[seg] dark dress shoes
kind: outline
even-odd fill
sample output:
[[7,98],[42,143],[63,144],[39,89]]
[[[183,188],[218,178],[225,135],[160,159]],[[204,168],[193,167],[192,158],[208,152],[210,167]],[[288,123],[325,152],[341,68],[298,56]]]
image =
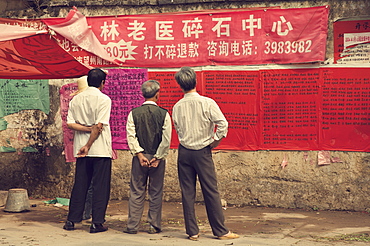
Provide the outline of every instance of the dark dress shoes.
[[74,226],[74,222],[69,221],[67,220],[64,225],[63,228],[63,229],[68,230],[74,230],[75,229]]
[[152,225],[150,225],[148,231],[149,235],[150,234],[160,233],[161,231],[162,230]]
[[123,232],[125,233],[132,234],[137,234],[137,230],[134,230],[126,228],[126,230],[125,228]]
[[93,224],[95,223],[91,224],[90,229],[90,233],[96,233],[103,232],[108,230],[108,227],[103,225],[104,224]]

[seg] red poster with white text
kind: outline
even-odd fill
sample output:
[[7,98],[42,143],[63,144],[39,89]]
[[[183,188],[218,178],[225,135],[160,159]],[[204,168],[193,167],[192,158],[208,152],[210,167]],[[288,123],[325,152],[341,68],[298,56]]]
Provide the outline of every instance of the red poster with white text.
[[[111,58],[126,67],[171,67],[217,65],[245,65],[277,63],[281,64],[301,62],[325,61],[326,44],[329,7],[324,5],[319,7],[287,9],[272,8],[214,10],[159,14],[91,17],[86,18],[91,29]],[[60,36],[59,41],[62,47],[83,63],[93,66],[116,66],[87,52],[66,38]],[[78,32],[70,35],[79,37]]]

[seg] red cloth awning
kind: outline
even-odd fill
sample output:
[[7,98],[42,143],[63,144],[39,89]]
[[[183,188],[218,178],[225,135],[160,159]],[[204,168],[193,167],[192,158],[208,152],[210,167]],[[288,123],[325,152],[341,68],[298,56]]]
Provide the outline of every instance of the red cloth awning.
[[[0,23],[2,30],[0,34],[0,79],[53,79],[74,78],[86,75],[92,67],[84,61],[73,56],[58,43],[56,33],[71,41],[78,47],[90,53],[110,62],[115,63],[113,59],[109,57],[103,47],[87,25],[86,17],[73,8],[65,19],[48,19],[48,21],[38,20],[8,19],[0,18]],[[84,36],[74,36],[73,32],[77,27],[83,30]]]
[[82,64],[71,55],[63,49],[60,46],[55,39],[48,34],[41,34],[37,35],[0,42],[0,79],[52,79],[75,78],[87,74],[91,67]]

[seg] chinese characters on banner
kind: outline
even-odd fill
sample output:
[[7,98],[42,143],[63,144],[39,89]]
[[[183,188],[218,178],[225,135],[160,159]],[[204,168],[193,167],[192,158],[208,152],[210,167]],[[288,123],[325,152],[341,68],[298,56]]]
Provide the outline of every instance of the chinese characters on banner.
[[[311,62],[325,60],[328,16],[329,9],[327,5],[319,7],[290,9],[279,9],[275,8],[236,10],[187,12],[149,15],[90,17],[86,19],[93,32],[110,56],[126,67],[169,67],[219,65],[248,65],[255,64]],[[62,47],[83,64],[102,67],[102,66],[113,67],[114,65],[87,52],[65,38],[59,35],[58,39]]]
[[345,19],[336,21],[333,25],[334,29],[334,63],[342,64],[359,63],[370,63],[370,18],[366,19],[358,20],[347,20]]
[[[325,60],[327,29],[329,6],[289,9],[261,8],[230,10],[213,10],[189,12],[124,16],[85,17],[74,9],[66,18],[50,18],[29,20],[0,18],[0,24],[28,28],[40,34],[20,39],[11,33],[6,35],[14,36],[14,39],[1,42],[0,49],[5,55],[0,56],[0,62],[3,67],[0,78],[36,79],[73,78],[86,74],[91,67],[115,67],[119,65],[127,67],[169,67],[219,65],[235,65],[303,63]],[[43,34],[50,29],[56,30],[57,35]]]

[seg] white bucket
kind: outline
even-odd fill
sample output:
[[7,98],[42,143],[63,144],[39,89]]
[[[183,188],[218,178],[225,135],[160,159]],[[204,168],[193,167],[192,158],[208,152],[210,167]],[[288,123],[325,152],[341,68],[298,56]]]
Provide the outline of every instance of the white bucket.
[[15,188],[13,189],[9,189],[6,204],[4,210],[4,211],[9,212],[19,212],[26,211],[30,209],[30,205],[28,196],[27,191],[26,189],[19,188]]

